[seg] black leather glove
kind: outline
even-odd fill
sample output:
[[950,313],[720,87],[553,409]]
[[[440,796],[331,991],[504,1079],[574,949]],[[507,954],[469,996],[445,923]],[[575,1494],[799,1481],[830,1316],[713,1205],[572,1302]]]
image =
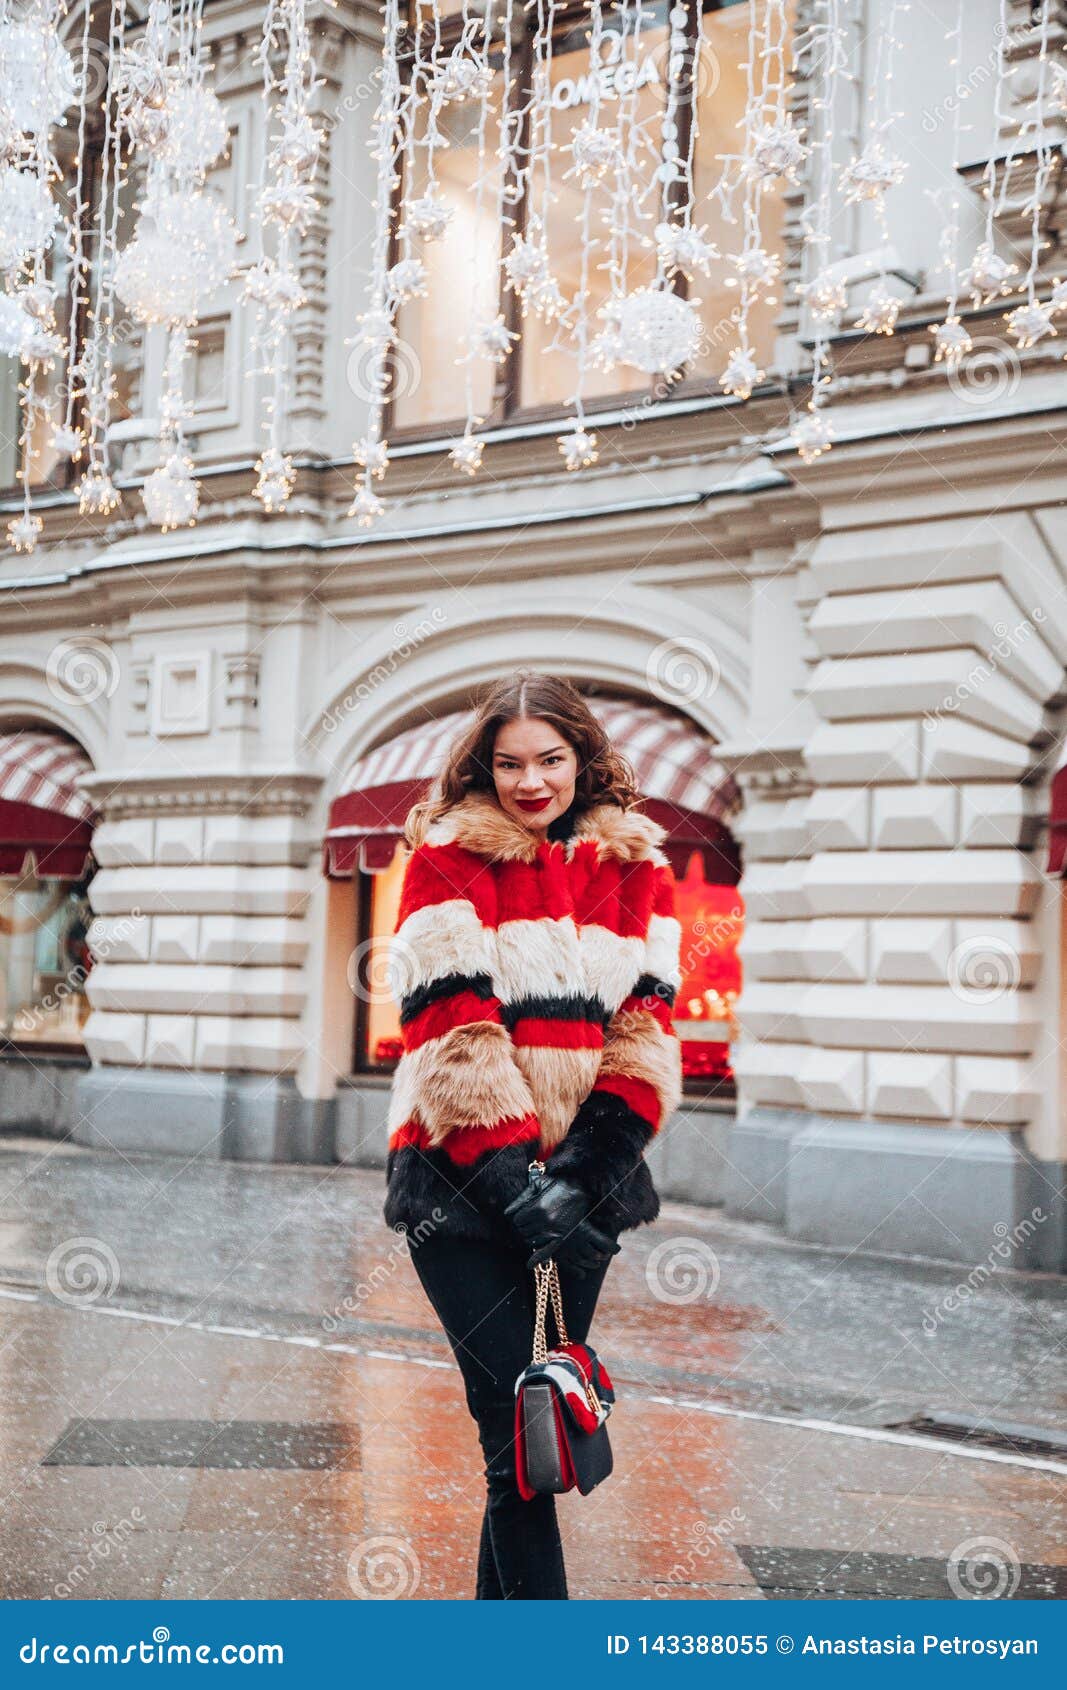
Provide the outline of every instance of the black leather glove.
[[504,1213],[520,1236],[534,1250],[526,1266],[552,1258],[583,1273],[591,1270],[620,1249],[618,1244],[587,1220],[590,1199],[582,1186],[558,1176],[547,1176],[525,1190],[506,1207]]

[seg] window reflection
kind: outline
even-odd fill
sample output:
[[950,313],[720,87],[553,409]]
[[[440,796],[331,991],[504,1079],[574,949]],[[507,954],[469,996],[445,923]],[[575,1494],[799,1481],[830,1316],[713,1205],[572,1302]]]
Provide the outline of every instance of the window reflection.
[[0,1037],[19,1044],[82,1046],[81,1029],[90,1010],[84,987],[92,963],[86,938],[91,917],[85,885],[30,875],[17,878],[0,876]]

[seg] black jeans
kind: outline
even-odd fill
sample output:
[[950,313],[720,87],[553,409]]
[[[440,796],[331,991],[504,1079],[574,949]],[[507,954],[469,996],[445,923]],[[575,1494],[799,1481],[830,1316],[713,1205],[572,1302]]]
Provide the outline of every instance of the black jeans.
[[[535,1275],[526,1265],[529,1249],[431,1234],[416,1244],[409,1235],[409,1251],[415,1270],[449,1340],[464,1381],[466,1398],[486,1460],[487,1498],[482,1522],[475,1599],[566,1599],[568,1594],[554,1495],[545,1493],[524,1501],[517,1488],[514,1444],[515,1378],[531,1360],[535,1306]],[[563,1310],[570,1340],[585,1342],[609,1261],[584,1277],[561,1265],[559,1271]],[[546,1319],[550,1347],[556,1337],[550,1302]]]

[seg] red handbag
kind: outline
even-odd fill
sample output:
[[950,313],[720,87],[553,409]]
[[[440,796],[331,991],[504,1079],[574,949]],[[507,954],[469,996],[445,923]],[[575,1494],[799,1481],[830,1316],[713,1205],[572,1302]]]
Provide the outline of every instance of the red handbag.
[[[517,1489],[526,1501],[538,1494],[563,1492],[575,1488],[585,1495],[612,1472],[613,1462],[606,1422],[616,1397],[612,1383],[593,1347],[568,1340],[556,1261],[535,1264],[536,1304],[532,1362],[516,1378],[515,1434]],[[546,1333],[547,1306],[550,1294],[558,1336],[557,1346],[547,1349]]]

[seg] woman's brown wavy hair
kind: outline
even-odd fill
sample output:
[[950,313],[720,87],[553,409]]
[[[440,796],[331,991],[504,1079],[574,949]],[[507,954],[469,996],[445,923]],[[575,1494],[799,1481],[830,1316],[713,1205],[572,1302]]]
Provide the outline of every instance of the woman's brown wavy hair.
[[528,669],[491,684],[476,707],[475,721],[454,741],[429,797],[413,806],[406,819],[404,838],[413,849],[423,842],[429,826],[471,792],[484,792],[496,798],[492,769],[496,735],[503,726],[517,719],[544,719],[575,749],[578,765],[574,802],[579,811],[595,803],[612,803],[627,811],[641,802],[632,765],[612,745],[603,727],[577,688],[567,679]]

